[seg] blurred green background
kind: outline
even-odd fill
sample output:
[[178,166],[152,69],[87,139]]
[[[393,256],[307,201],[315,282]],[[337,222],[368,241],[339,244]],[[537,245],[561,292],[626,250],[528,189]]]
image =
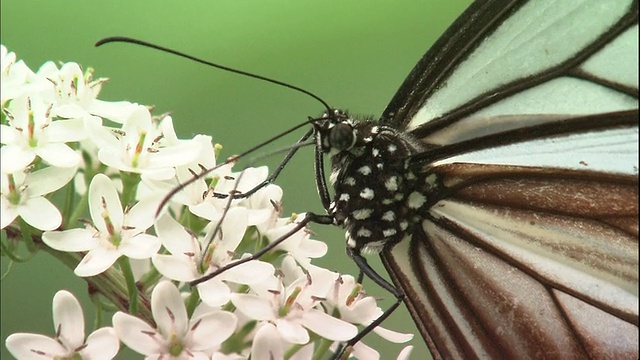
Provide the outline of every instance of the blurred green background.
[[[321,112],[323,108],[314,101],[290,90],[213,69],[169,55],[126,44],[117,44],[97,49],[92,46],[100,37],[126,35],[154,42],[223,64],[295,84],[319,95],[332,106],[363,114],[379,115],[415,63],[446,28],[469,4],[470,0],[406,1],[125,1],[44,1],[2,0],[1,42],[35,71],[46,60],[78,63],[96,68],[96,77],[108,77],[112,80],[103,87],[101,98],[105,100],[127,100],[157,107],[155,113],[172,112],[177,133],[183,139],[198,133],[208,134],[224,145],[223,157],[239,152]],[[4,346],[5,337],[14,332],[31,332],[52,335],[51,300],[58,289],[69,289],[83,301],[85,312],[91,314],[84,282],[50,256],[42,252],[28,263],[15,265],[1,285],[2,359],[10,358]],[[323,212],[313,182],[312,148],[302,150],[277,181],[284,190],[285,213],[309,211]],[[334,270],[354,274],[357,270],[344,253],[344,233],[340,229],[312,226],[317,238],[329,243],[330,252],[319,264]],[[425,359],[427,351],[403,305],[383,326],[394,330],[415,333],[413,359]],[[364,341],[382,351],[382,359],[394,358],[404,345],[390,344],[371,334]],[[381,298],[380,306],[387,307],[391,302],[391,296],[366,281],[367,291]],[[280,148],[294,141],[300,132],[272,147]],[[384,271],[376,255],[369,257],[375,268]],[[7,269],[7,261],[2,257],[2,272]],[[273,167],[278,158],[265,162]],[[119,358],[131,358],[131,353],[124,353]]]

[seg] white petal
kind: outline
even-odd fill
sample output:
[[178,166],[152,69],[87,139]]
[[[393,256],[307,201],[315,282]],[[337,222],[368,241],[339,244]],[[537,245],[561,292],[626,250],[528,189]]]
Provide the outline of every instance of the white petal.
[[62,345],[53,339],[40,334],[16,333],[8,336],[5,343],[8,350],[17,360],[29,360],[34,359],[34,351],[40,351],[46,354],[51,358],[55,356],[65,357],[70,354]]
[[221,274],[220,273],[220,278],[232,282],[242,284],[249,284],[249,285],[261,283],[266,280],[274,274],[275,268],[269,263],[257,260],[252,260],[230,269]]
[[328,250],[328,246],[325,242],[311,239],[305,239],[300,243],[298,248],[296,252],[298,256],[308,257],[313,258],[318,258],[322,257],[326,254]]
[[121,253],[128,257],[136,259],[143,259],[150,258],[157,253],[161,245],[160,240],[155,236],[143,233],[128,239],[124,239],[118,248]]
[[284,345],[282,339],[275,326],[269,323],[266,323],[259,328],[254,337],[252,346],[251,348],[252,360],[259,360],[284,359]]
[[402,333],[394,331],[379,326],[375,328],[374,327],[373,331],[380,336],[386,340],[395,343],[404,343],[409,341],[413,338],[413,334],[406,333]]
[[223,305],[229,302],[231,296],[231,292],[228,286],[221,281],[217,278],[208,280],[202,283],[197,286],[199,294],[203,302],[207,305],[214,307],[218,307]]
[[188,327],[188,318],[185,306],[181,296],[177,288],[170,281],[162,281],[153,290],[151,298],[151,305],[153,316],[159,330],[163,334],[170,334],[174,332],[180,336],[186,334]]
[[17,207],[11,205],[9,201],[3,196],[0,199],[0,218],[1,228],[3,229],[12,223],[17,217],[19,215]]
[[58,167],[74,167],[78,165],[82,159],[78,153],[77,153],[67,145],[63,143],[50,143],[46,145],[36,148],[36,152],[44,161],[53,166]]
[[117,312],[112,319],[113,326],[119,339],[128,347],[134,351],[144,355],[159,354],[163,352],[162,345],[165,340],[150,326],[145,322],[140,319],[122,312]]
[[271,305],[270,301],[253,295],[243,294],[234,294],[231,295],[231,300],[236,307],[244,314],[249,317],[256,320],[274,320],[275,318],[274,310]]
[[299,321],[304,326],[321,336],[330,340],[345,341],[350,339],[357,335],[358,331],[357,327],[354,325],[333,317],[319,310],[311,309],[305,313]]
[[44,195],[55,191],[61,188],[69,182],[75,175],[77,171],[77,168],[71,167],[60,168],[52,167],[48,167],[34,172],[29,175],[25,181],[28,186],[27,191],[30,197],[34,197]]
[[229,209],[222,224],[222,234],[224,234],[223,240],[219,242],[219,247],[215,250],[226,253],[228,251],[235,251],[244,236],[248,223],[247,209],[240,207],[234,207]]
[[216,347],[232,335],[236,329],[237,320],[236,316],[229,312],[219,311],[221,312],[210,313],[190,322],[190,343],[189,347],[195,350],[204,350]]
[[137,231],[144,231],[153,225],[156,220],[156,213],[159,207],[163,197],[155,194],[142,199],[132,207],[126,215],[125,220],[126,225],[135,227]]
[[103,200],[106,205],[106,210],[111,221],[115,229],[121,229],[123,221],[123,212],[121,203],[114,183],[105,174],[96,174],[93,178],[89,187],[89,193],[88,200],[91,217],[96,228],[101,232],[107,232],[107,227],[103,215],[105,211]]
[[46,231],[49,230],[53,230],[59,227],[62,222],[62,217],[59,211],[50,201],[43,197],[29,198],[22,206],[19,206],[17,210],[20,216],[29,224],[38,229]]
[[409,345],[409,346],[404,347],[399,354],[397,358],[397,360],[406,360],[410,359],[410,355],[413,349],[413,346]]
[[130,116],[132,111],[136,108],[137,104],[131,103],[127,101],[112,102],[108,102],[100,100],[95,99],[89,103],[88,109],[91,113],[99,116],[105,118],[109,119],[121,124]]
[[169,252],[176,255],[190,253],[197,255],[200,251],[196,241],[193,236],[189,234],[184,227],[169,215],[165,214],[159,218],[155,225],[155,230],[163,245]]
[[15,145],[7,145],[0,148],[0,161],[2,164],[2,173],[14,173],[23,169],[34,161],[36,154],[34,150]]
[[194,263],[191,258],[186,256],[157,254],[152,257],[153,264],[161,274],[173,280],[188,282],[195,280],[198,276]]
[[46,134],[48,141],[55,143],[62,142],[60,143],[73,142],[82,140],[87,137],[87,132],[85,131],[84,122],[82,119],[72,119],[70,120],[57,120],[50,123],[48,127],[44,130]]
[[79,347],[83,344],[85,339],[84,324],[84,318],[81,306],[76,298],[69,291],[61,290],[56,293],[53,299],[53,313],[54,327],[57,334],[59,330],[59,339],[67,349],[75,349]]
[[190,163],[196,159],[200,151],[200,144],[195,141],[183,141],[182,143],[170,147],[162,148],[157,152],[148,154],[148,168],[154,168],[173,167]]
[[365,360],[377,360],[380,358],[380,354],[374,349],[367,345],[362,342],[357,342],[353,347],[352,354],[355,358]]
[[42,239],[45,244],[54,249],[61,251],[70,252],[87,251],[93,249],[99,245],[99,242],[93,236],[93,232],[89,230],[77,228],[63,231],[47,231],[42,234]]
[[93,276],[101,273],[108,269],[121,256],[120,252],[113,249],[107,249],[103,247],[97,247],[97,248],[90,250],[84,257],[74,270],[74,273],[78,276],[82,277]]
[[276,326],[281,336],[287,341],[296,344],[305,344],[309,342],[309,335],[307,330],[300,324],[296,322],[283,319],[277,319],[276,322]]

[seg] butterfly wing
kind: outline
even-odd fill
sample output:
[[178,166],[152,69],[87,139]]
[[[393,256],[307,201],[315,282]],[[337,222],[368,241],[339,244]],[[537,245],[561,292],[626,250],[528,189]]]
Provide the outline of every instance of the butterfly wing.
[[629,1],[591,2],[538,1],[524,2],[486,1],[473,4],[414,69],[383,115],[384,122],[412,133],[432,149],[413,158],[411,164],[436,177],[441,195],[423,222],[422,231],[382,253],[383,261],[396,285],[407,294],[406,303],[435,358],[506,357],[545,358],[638,357],[638,3]]

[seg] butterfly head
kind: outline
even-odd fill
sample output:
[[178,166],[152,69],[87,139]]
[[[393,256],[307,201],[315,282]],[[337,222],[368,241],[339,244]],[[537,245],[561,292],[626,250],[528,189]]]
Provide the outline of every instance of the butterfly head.
[[356,122],[345,111],[334,109],[329,112],[325,112],[320,119],[314,123],[317,141],[323,152],[333,155],[343,151],[351,149],[355,145],[357,138],[357,133],[355,127]]

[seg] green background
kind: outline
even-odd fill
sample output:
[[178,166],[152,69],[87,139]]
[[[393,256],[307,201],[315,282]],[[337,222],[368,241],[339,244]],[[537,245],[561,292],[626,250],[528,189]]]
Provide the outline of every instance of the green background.
[[[237,153],[323,111],[318,103],[293,91],[213,69],[169,55],[126,44],[117,44],[95,49],[92,43],[106,36],[125,35],[148,40],[223,64],[295,84],[319,95],[332,106],[363,114],[379,115],[417,60],[468,4],[470,0],[405,1],[49,1],[3,0],[1,42],[34,70],[47,60],[78,63],[96,68],[96,77],[110,77],[99,98],[106,100],[127,100],[157,107],[156,114],[171,110],[178,137],[187,138],[198,133],[208,134],[224,145],[223,157]],[[10,333],[31,332],[52,335],[51,300],[58,289],[69,289],[83,301],[85,312],[90,314],[84,282],[74,277],[72,272],[42,252],[29,263],[16,265],[1,284],[2,359],[9,358],[3,342]],[[312,148],[302,150],[277,181],[284,190],[285,213],[322,210],[313,182]],[[340,229],[312,226],[317,238],[329,243],[330,252],[319,264],[334,270],[354,274],[357,270],[344,253],[344,234]],[[403,305],[384,325],[393,330],[415,333],[413,359],[425,359],[427,351]],[[404,345],[390,344],[371,334],[364,341],[382,352],[382,359],[394,358]],[[391,304],[391,296],[367,281],[367,291],[381,298],[380,304],[383,308]],[[294,141],[295,136],[277,143],[273,148],[280,148]],[[369,256],[375,267],[384,272],[376,256]],[[7,269],[7,261],[2,257],[2,272]],[[266,161],[272,168],[278,159]],[[130,353],[123,353],[119,358],[131,358]]]

